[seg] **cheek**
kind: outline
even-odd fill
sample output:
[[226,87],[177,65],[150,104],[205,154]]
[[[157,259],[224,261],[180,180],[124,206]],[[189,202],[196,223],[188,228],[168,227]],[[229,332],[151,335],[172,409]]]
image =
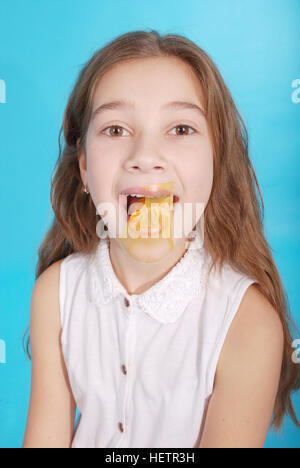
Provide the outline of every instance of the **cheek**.
[[200,187],[198,186],[199,195],[202,196],[202,200],[205,204],[205,207],[209,199],[212,188],[213,182],[213,153],[211,152],[208,157],[203,159],[200,170],[201,171],[200,180]]
[[202,202],[206,206],[211,192],[213,180],[213,150],[209,144],[207,147],[193,156],[189,161],[189,163],[184,165],[182,172],[184,180],[186,192],[190,200],[194,202]]
[[[183,218],[183,227],[185,235],[192,231],[199,221],[207,205],[211,192],[213,180],[213,152],[211,148],[206,148],[208,150],[199,152],[187,161],[182,169],[182,177],[185,187],[185,195],[184,199],[186,204],[182,206]],[[201,229],[204,227],[200,223]]]
[[100,203],[113,201],[114,179],[119,167],[114,163],[113,158],[109,158],[102,154],[99,154],[99,151],[95,150],[93,151],[91,147],[87,158],[88,163],[87,166],[87,171],[88,185],[95,205],[98,205]]

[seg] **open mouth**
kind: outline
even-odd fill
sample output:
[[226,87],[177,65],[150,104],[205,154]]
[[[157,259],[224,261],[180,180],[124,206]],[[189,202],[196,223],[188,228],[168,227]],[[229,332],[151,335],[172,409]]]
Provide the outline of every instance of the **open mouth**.
[[[127,197],[126,212],[127,210],[127,221],[129,220],[131,215],[136,211],[142,208],[145,203],[145,196],[137,194],[128,194]],[[153,200],[153,203],[155,203],[155,200],[161,200],[162,197],[154,196],[147,196],[147,198]],[[173,204],[177,203],[179,201],[179,197],[178,196],[174,194],[173,197]]]

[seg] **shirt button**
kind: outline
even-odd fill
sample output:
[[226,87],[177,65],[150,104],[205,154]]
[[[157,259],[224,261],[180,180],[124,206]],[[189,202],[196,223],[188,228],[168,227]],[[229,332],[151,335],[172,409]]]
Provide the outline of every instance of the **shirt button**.
[[130,302],[129,301],[125,296],[124,300],[124,304],[127,308],[128,307],[130,306]]
[[122,368],[123,374],[127,374],[127,370],[125,365],[123,363]]
[[124,432],[124,428],[122,422],[119,422],[119,428],[120,432]]

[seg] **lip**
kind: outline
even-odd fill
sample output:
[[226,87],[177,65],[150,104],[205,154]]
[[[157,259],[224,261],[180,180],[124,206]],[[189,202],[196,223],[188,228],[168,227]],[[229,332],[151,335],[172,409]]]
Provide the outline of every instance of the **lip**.
[[[147,197],[158,197],[156,198],[164,197],[172,194],[168,191],[160,188],[146,189],[140,186],[134,186],[125,189],[120,192],[119,191],[119,195],[125,195],[134,194],[141,195]],[[173,198],[173,202],[175,203],[179,201],[179,197],[178,195],[174,193]]]

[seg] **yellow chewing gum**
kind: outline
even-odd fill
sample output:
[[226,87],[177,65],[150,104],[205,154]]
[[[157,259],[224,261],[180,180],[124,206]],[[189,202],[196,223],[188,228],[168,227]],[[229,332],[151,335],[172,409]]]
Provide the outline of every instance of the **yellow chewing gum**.
[[[128,251],[132,253],[136,247],[140,248],[144,245],[146,249],[157,246],[157,243],[163,240],[169,243],[169,250],[174,248],[172,227],[173,215],[173,198],[175,185],[174,181],[144,186],[141,188],[153,192],[152,196],[147,196],[139,198],[132,207],[134,210],[127,221],[125,230],[119,238],[123,243]],[[161,192],[166,192],[166,195],[157,197],[155,194],[161,195]]]

